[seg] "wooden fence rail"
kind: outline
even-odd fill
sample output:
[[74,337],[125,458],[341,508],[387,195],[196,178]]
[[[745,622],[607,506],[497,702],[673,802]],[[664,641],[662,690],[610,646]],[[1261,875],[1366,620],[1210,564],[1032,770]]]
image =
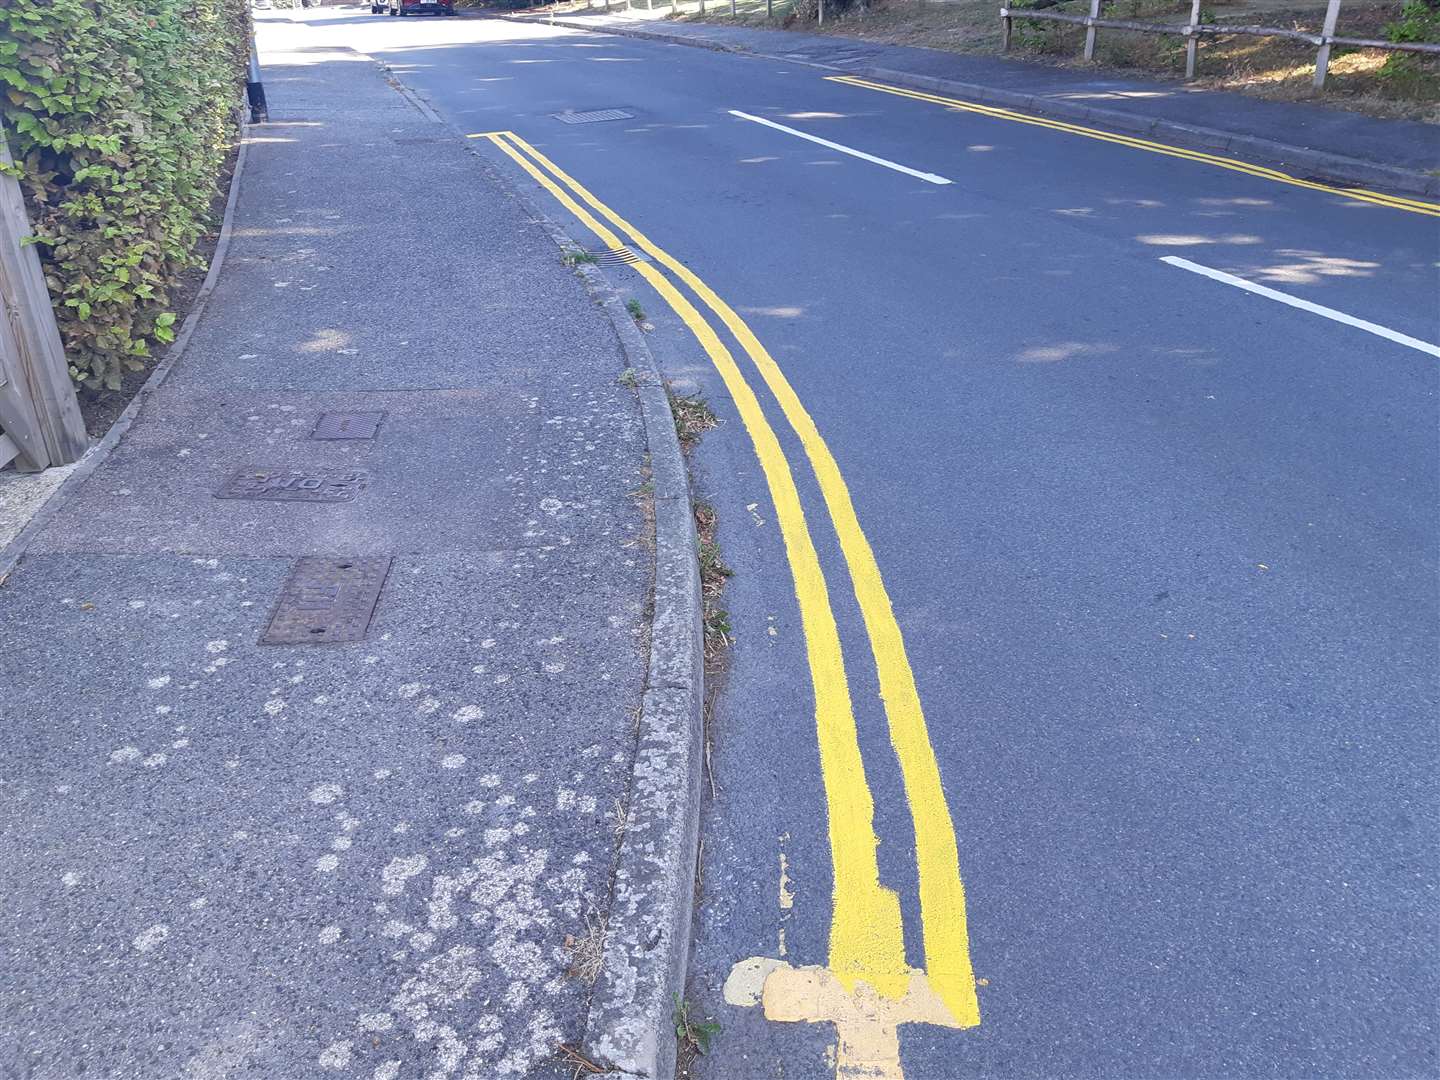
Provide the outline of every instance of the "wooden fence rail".
[[1314,86],[1323,88],[1327,75],[1332,46],[1359,47],[1440,55],[1440,44],[1423,42],[1397,42],[1336,36],[1334,32],[1338,19],[1341,0],[1328,0],[1322,31],[1318,33],[1251,25],[1208,24],[1199,22],[1200,0],[1192,0],[1190,20],[1182,24],[1151,23],[1134,20],[1101,17],[1102,0],[1090,0],[1090,14],[1080,15],[1005,6],[1000,7],[1003,50],[1010,51],[1013,19],[1058,22],[1086,27],[1084,58],[1093,59],[1098,29],[1109,29],[1143,33],[1178,35],[1186,38],[1186,79],[1195,78],[1199,38],[1206,36],[1239,35],[1285,38],[1302,41],[1317,47],[1317,56]]
[[[29,471],[76,461],[88,448],[88,438],[71,379],[37,251],[28,242],[31,230],[19,182],[12,176],[0,170],[0,310],[0,419],[0,469],[13,461],[17,468]],[[0,130],[0,166],[14,165],[4,135]]]

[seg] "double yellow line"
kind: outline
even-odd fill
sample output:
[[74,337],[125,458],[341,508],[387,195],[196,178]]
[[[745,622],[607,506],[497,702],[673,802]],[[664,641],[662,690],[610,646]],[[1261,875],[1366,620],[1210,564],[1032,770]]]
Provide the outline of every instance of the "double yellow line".
[[728,331],[760,376],[802,446],[835,529],[860,609],[874,658],[891,740],[899,761],[915,834],[926,975],[958,1027],[980,1023],[954,829],[902,635],[872,550],[864,534],[837,463],[783,372],[743,319],[700,278],[600,200],[536,148],[510,131],[471,136],[489,139],[610,249],[633,246],[655,261],[632,264],[692,332],[717,369],[753,443],[770,491],[794,581],[814,690],[816,727],[828,810],[834,889],[828,967],[852,995],[862,981],[886,999],[904,998],[912,970],[906,962],[899,895],[879,882],[873,798],[866,777],[841,643],[827,585],[790,464],[760,402],[729,347],[691,300],[660,268],[672,275]]
[[1280,171],[1225,157],[1018,112],[1003,108],[981,105],[955,98],[891,85],[856,76],[829,76],[828,81],[940,105],[947,108],[1035,126],[1191,161],[1246,174],[1270,181],[1327,193],[1349,199],[1425,215],[1440,216],[1440,205],[1423,201],[1356,188],[1346,188],[1300,178]]

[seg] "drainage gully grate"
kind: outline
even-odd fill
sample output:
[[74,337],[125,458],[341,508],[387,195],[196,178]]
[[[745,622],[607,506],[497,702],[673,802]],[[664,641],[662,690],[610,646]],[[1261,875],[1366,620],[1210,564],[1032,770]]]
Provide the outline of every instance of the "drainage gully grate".
[[587,250],[588,254],[598,263],[604,265],[627,264],[634,264],[649,261],[646,257],[625,246],[618,248],[609,249]]
[[630,119],[636,117],[633,112],[623,109],[613,108],[578,112],[570,111],[551,115],[556,119],[568,124],[580,124]]

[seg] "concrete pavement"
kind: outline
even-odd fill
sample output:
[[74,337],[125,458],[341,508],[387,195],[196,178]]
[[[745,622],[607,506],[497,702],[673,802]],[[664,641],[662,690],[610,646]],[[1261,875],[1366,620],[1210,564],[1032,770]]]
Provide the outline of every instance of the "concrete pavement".
[[[612,919],[612,894],[646,893],[626,850],[673,826],[655,817],[657,761],[681,777],[699,691],[688,500],[668,411],[657,419],[621,371],[646,362],[538,226],[463,144],[391,85],[374,62],[292,25],[263,31],[271,123],[251,129],[227,263],[182,358],[110,454],[77,476],[0,591],[0,820],[0,969],[0,1076],[34,1078],[445,1077],[568,1076],[557,1050],[598,1036],[591,1002],[631,969],[634,915]],[[347,644],[264,644],[275,628],[361,638]],[[678,746],[654,747],[657,709],[677,725]],[[304,557],[323,560],[320,578],[294,583]],[[655,514],[661,516],[661,592],[657,593]]]

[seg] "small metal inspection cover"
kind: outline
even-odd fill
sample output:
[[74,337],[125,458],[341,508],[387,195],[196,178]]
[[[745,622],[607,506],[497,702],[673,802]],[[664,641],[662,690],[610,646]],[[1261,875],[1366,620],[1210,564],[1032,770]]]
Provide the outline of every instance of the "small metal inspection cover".
[[310,434],[310,438],[323,440],[372,439],[376,436],[378,428],[387,414],[383,411],[358,411],[356,412],[329,412],[320,414]]
[[258,644],[314,644],[356,642],[364,639],[392,562],[392,557],[302,557],[296,561],[285,583],[267,628]]
[[328,503],[352,501],[367,484],[369,475],[361,469],[326,469],[306,470],[283,468],[249,467],[237,470],[215,494],[216,498],[231,499],[319,502]]
[[577,112],[569,111],[551,115],[556,119],[568,124],[580,124],[627,119],[633,119],[636,115],[629,110],[617,108]]

